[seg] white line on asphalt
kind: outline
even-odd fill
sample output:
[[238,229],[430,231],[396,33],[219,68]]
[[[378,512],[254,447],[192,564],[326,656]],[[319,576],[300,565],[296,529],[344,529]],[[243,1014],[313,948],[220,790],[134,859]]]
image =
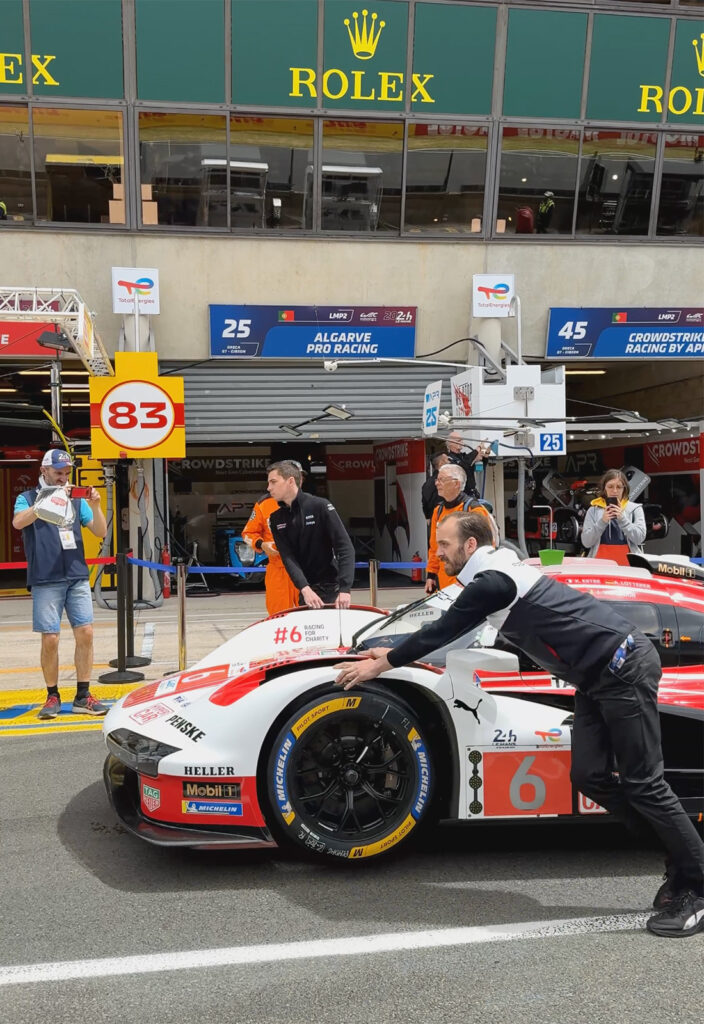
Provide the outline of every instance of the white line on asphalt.
[[0,967],[0,986],[62,981],[78,979],[187,970],[282,961],[422,950],[443,947],[600,933],[627,931],[642,927],[648,915],[631,913],[627,914],[565,920],[542,921],[385,934],[274,944],[267,944],[98,959]]
[[151,659],[154,645],[156,624],[153,622],[147,622],[144,626],[142,647],[141,652],[141,657]]

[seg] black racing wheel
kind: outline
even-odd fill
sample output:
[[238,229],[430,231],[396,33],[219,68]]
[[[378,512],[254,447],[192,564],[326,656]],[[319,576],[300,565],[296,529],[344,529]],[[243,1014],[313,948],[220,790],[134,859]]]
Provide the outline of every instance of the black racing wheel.
[[337,690],[320,695],[296,710],[280,730],[271,747],[267,761],[266,775],[270,825],[278,840],[314,854],[351,859],[377,857],[409,840],[428,815],[433,793],[434,771],[430,746],[414,711],[401,698],[375,690],[345,691]]

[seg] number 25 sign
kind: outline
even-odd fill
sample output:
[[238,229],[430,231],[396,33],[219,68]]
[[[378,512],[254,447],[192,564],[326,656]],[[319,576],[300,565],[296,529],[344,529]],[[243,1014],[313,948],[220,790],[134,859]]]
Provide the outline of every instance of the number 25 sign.
[[94,459],[135,458],[184,458],[185,454],[184,379],[169,376],[161,378],[158,374],[158,357],[156,353],[119,353],[115,354],[116,376],[90,378],[91,454]]

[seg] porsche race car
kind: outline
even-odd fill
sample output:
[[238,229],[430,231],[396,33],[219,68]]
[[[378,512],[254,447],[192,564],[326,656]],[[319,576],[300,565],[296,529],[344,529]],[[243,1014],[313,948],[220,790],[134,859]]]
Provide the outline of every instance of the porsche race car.
[[[454,587],[391,612],[369,607],[293,609],[249,626],[190,669],[131,691],[111,709],[103,725],[108,754],[103,771],[108,794],[122,823],[136,835],[154,844],[225,848],[284,846],[348,860],[377,857],[412,840],[426,824],[441,818],[486,823],[509,819],[529,821],[595,819],[607,812],[574,789],[570,777],[573,689],[508,647],[486,623],[419,663],[388,672],[366,686],[346,692],[334,685],[335,665],[374,646],[391,646],[448,609],[459,588]],[[704,812],[704,572],[683,561],[634,558],[639,564],[624,568],[605,561],[574,559],[542,570],[609,603],[651,638],[665,666],[659,697],[667,778],[690,815],[701,822]]]

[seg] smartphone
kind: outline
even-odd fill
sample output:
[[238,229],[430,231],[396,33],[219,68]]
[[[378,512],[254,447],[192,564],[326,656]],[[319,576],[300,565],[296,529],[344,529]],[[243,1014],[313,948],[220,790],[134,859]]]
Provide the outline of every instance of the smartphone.
[[609,495],[606,499],[607,506],[620,506],[620,502],[618,498]]
[[89,487],[85,487],[72,485],[70,495],[72,499],[77,498],[75,499],[81,498],[86,499],[90,496],[91,488]]

